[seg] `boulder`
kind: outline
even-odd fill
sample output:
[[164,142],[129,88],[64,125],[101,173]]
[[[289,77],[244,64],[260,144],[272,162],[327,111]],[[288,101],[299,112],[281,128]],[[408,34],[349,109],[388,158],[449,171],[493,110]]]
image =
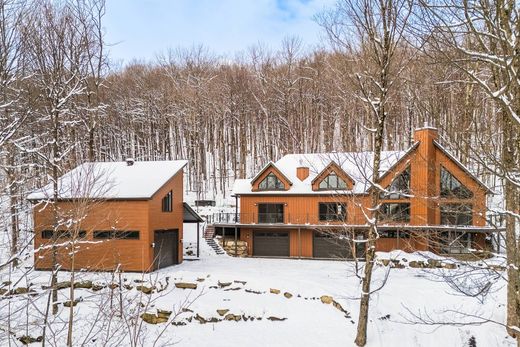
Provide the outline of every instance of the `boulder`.
[[74,288],[79,289],[91,289],[93,285],[92,281],[88,280],[86,280],[84,281],[75,282],[74,284]]
[[31,336],[27,335],[25,335],[18,338],[18,339],[22,344],[27,345],[38,342],[42,342],[43,341],[43,337],[41,336],[39,336],[35,338]]
[[334,302],[332,301],[334,301],[332,297],[327,295],[324,295],[320,297],[321,302],[325,304],[330,304]]
[[136,290],[143,292],[145,294],[152,294],[153,292],[154,287],[148,287],[144,285],[138,285],[140,286],[136,286]]
[[75,307],[81,300],[77,299],[71,302],[69,299],[69,301],[65,301],[63,304],[64,307],[71,307],[71,306]]
[[157,324],[159,323],[157,315],[150,313],[144,313],[140,316],[142,320],[149,324]]
[[382,264],[382,265],[387,266],[390,264],[390,260],[388,259],[382,259],[380,260]]
[[172,313],[172,311],[157,309],[157,314],[158,318],[169,319]]
[[442,262],[440,260],[436,259],[428,259],[427,262],[429,266],[429,267],[434,268],[441,268],[442,266]]
[[94,291],[99,291],[105,288],[107,286],[103,284],[97,284],[95,283],[93,284],[91,289]]
[[442,263],[442,267],[446,269],[456,269],[457,267],[457,265],[453,263]]
[[204,324],[208,322],[206,319],[198,314],[195,314],[197,315],[193,318],[198,321],[199,321],[200,324]]
[[425,263],[422,261],[410,261],[409,264],[410,267],[415,268],[423,268],[425,267]]
[[241,320],[242,319],[241,315],[227,314],[224,318],[225,320],[230,321],[235,321],[237,322]]
[[205,281],[205,278],[197,278],[196,280],[197,282],[201,282]]
[[234,282],[240,284],[244,285],[248,282],[244,281],[234,280]]
[[291,293],[287,292],[284,293],[284,297],[286,297],[288,299],[292,298],[293,296]]
[[197,289],[197,284],[195,283],[182,282],[178,282],[174,284],[177,288],[186,289]]
[[268,320],[275,321],[284,321],[288,318],[280,318],[275,316],[271,316],[267,318]]
[[233,283],[231,282],[222,282],[218,281],[218,286],[221,288],[227,287],[231,285]]
[[222,316],[226,315],[229,311],[229,309],[218,309],[216,310],[219,315]]
[[116,283],[110,283],[108,286],[109,289],[113,290],[118,288],[120,286]]
[[280,294],[281,291],[278,289],[271,288],[270,291],[270,293],[275,294]]
[[262,292],[249,289],[245,289],[246,292],[249,293],[258,294],[262,294]]

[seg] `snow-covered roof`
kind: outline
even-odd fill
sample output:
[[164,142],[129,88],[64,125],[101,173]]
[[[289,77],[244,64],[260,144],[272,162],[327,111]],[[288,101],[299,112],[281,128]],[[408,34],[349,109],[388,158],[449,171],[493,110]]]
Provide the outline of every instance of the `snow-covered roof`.
[[[273,165],[288,178],[293,183],[287,191],[276,192],[280,194],[293,194],[297,195],[310,194],[323,194],[323,191],[313,191],[312,186],[312,180],[318,175],[333,161],[354,180],[353,190],[344,191],[345,193],[362,194],[367,191],[372,174],[373,152],[334,152],[330,153],[290,154],[283,157]],[[409,151],[383,151],[381,155],[381,167],[380,172],[382,174],[392,167],[410,151],[416,147],[412,147]],[[235,181],[233,188],[233,193],[238,195],[257,194],[273,195],[273,191],[252,191],[251,179],[239,179]],[[302,181],[297,176],[297,167],[309,167],[309,177]]]
[[[77,167],[58,179],[59,199],[93,198],[98,199],[149,199],[169,180],[186,166],[188,162],[184,160],[177,160],[173,161],[135,161],[131,166],[124,162],[87,162]],[[28,196],[28,200],[40,200],[53,198],[53,187],[51,183],[46,186],[33,192]]]

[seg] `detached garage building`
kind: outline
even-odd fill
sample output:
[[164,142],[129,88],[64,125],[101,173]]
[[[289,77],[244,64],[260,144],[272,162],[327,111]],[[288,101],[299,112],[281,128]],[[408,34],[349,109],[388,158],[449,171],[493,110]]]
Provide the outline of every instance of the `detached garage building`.
[[83,164],[61,177],[58,182],[58,196],[55,204],[52,184],[30,194],[28,199],[35,204],[33,208],[35,236],[35,269],[52,269],[53,257],[63,269],[114,270],[146,272],[183,262],[183,223],[185,215],[193,215],[192,210],[183,203],[183,169],[188,164],[185,160],[135,162],[131,159],[124,162],[100,162]]

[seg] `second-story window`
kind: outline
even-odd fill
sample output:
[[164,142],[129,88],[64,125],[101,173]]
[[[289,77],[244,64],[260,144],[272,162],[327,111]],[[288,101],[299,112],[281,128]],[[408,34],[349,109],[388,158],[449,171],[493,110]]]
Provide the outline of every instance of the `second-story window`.
[[268,203],[262,203],[258,205],[258,223],[284,223],[284,204]]
[[347,214],[346,209],[346,205],[342,203],[319,203],[319,221],[345,221]]
[[170,191],[163,197],[162,202],[162,211],[165,212],[171,212],[172,210],[172,191]]
[[399,199],[405,197],[410,194],[410,165],[405,170],[400,173],[397,177],[395,177],[391,184],[386,188],[386,192],[382,192],[380,196],[383,199]]
[[472,210],[472,205],[468,204],[454,203],[450,203],[448,204],[444,204],[440,206],[440,213],[441,225],[472,225],[473,221]]
[[443,198],[448,198],[469,199],[473,197],[473,193],[456,178],[456,177],[443,167],[441,167],[440,176],[440,196]]
[[259,190],[284,190],[284,187],[285,188],[283,183],[275,174],[271,172],[260,182],[259,186]]
[[381,218],[383,222],[410,222],[410,203],[383,203],[380,208]]
[[347,185],[345,181],[341,178],[334,172],[332,172],[324,178],[320,183],[319,185],[319,189],[326,190],[346,189]]

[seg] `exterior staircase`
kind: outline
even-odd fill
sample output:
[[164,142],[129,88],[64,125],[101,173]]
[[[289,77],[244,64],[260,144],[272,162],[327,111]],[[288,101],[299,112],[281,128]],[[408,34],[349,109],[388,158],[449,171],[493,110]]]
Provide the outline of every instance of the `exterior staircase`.
[[205,230],[204,233],[204,237],[206,241],[207,244],[214,250],[217,255],[221,255],[225,254],[225,252],[215,239],[215,229],[213,225],[207,225]]

